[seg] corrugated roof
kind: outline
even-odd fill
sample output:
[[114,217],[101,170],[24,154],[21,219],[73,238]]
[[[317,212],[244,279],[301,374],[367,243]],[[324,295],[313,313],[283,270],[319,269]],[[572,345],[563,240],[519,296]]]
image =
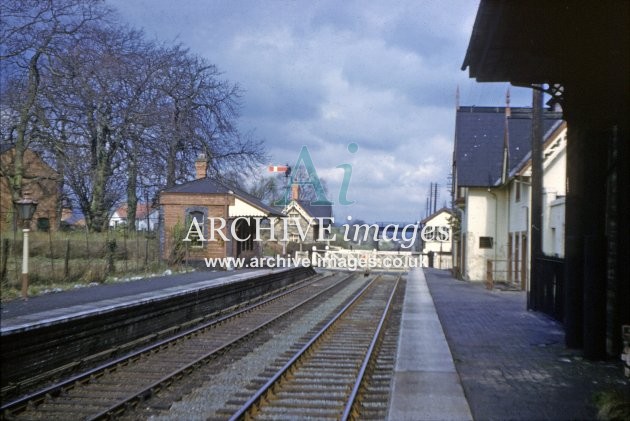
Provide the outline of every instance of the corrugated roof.
[[[458,186],[479,187],[488,187],[495,186],[501,177],[505,128],[505,107],[481,107],[470,106],[458,108],[456,117],[455,150],[454,155]],[[508,172],[515,168],[531,150],[531,133],[532,117],[531,108],[511,108],[511,115],[508,119],[509,147],[509,165]],[[561,119],[561,113],[546,111],[544,115],[543,130],[547,131]]]

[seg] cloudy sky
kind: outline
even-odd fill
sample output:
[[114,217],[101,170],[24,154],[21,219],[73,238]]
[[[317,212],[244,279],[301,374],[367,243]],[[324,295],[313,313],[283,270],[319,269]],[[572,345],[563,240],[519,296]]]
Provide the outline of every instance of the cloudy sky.
[[[381,221],[414,222],[424,217],[430,182],[436,182],[441,186],[438,208],[448,201],[446,188],[451,161],[455,115],[455,92],[459,85],[461,105],[504,105],[507,84],[477,84],[461,69],[479,1],[469,0],[333,1],[147,0],[107,0],[119,13],[122,20],[132,26],[144,29],[148,37],[183,44],[218,67],[227,80],[238,83],[244,92],[239,129],[265,141],[271,164],[295,164],[302,146],[307,147],[319,176],[326,181],[337,221],[344,222],[348,216],[372,222]],[[339,195],[344,173],[339,164],[351,164],[352,174],[346,197],[353,205],[341,205]],[[532,96],[528,90],[511,87],[512,106],[529,106]],[[351,154],[347,146],[353,142],[359,149]]]

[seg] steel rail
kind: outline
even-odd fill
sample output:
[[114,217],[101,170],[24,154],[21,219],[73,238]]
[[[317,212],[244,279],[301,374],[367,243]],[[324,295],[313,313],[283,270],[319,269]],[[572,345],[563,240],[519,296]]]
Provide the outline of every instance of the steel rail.
[[367,351],[357,377],[356,381],[346,404],[341,420],[345,421],[349,419],[355,402],[358,396],[359,390],[362,383],[369,364],[372,359],[374,353],[379,339],[381,336],[382,329],[390,313],[391,305],[398,287],[398,284],[400,280],[400,275],[396,280],[394,287],[384,309],[370,345]]
[[[144,355],[153,353],[157,350],[188,338],[223,322],[269,304],[323,279],[331,275],[325,276],[314,276],[307,282],[295,287],[231,313],[181,332],[172,337],[164,339],[101,365],[44,388],[37,391],[4,404],[0,409],[3,417],[7,414],[15,415],[27,410],[29,406],[40,404],[50,397],[55,397],[66,391],[83,384],[87,384],[92,379],[97,378],[108,372],[112,372],[133,362]],[[292,311],[317,296],[314,296],[286,311]],[[322,294],[350,277],[342,279],[337,283],[319,293]],[[186,368],[195,364],[190,363]],[[129,400],[139,397],[137,395]],[[154,383],[151,388],[156,388]],[[242,335],[246,337],[249,333]],[[142,393],[146,393],[146,388]]]
[[380,275],[373,279],[366,285],[336,314],[299,350],[262,386],[252,396],[249,400],[242,405],[240,409],[229,418],[229,421],[235,421],[244,419],[246,414],[253,408],[285,373],[311,349],[316,342],[346,313],[380,277]]
[[[134,401],[143,400],[151,396],[154,392],[159,391],[162,386],[167,386],[178,377],[190,371],[208,361],[216,355],[249,337],[265,327],[290,314],[300,307],[309,302],[345,281],[351,278],[354,275],[348,275],[332,285],[316,294],[305,299],[279,314],[272,319],[262,323],[240,336],[225,344],[211,351],[182,367],[171,372],[133,395],[119,401],[108,408],[93,416],[88,417],[86,420],[91,420],[114,419],[132,405]],[[293,292],[301,288],[297,288],[289,292]],[[322,280],[318,279],[312,282]]]

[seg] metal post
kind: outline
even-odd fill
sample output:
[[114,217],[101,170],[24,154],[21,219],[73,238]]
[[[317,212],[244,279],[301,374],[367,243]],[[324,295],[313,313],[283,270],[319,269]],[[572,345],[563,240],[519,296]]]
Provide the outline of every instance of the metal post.
[[23,248],[22,271],[22,297],[25,301],[28,296],[28,238],[30,222],[34,215],[37,205],[37,201],[25,197],[14,201],[16,211],[24,225],[23,232]]
[[29,247],[29,229],[24,227],[23,232],[23,247],[22,270],[22,297],[25,301],[28,297],[28,269]]

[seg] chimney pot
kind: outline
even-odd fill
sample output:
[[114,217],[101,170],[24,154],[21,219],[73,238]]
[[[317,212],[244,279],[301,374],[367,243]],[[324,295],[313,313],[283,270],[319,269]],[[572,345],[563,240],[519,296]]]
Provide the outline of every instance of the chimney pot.
[[292,187],[292,200],[298,201],[299,199],[299,185],[297,184],[293,184]]
[[196,178],[197,179],[201,179],[206,177],[207,175],[208,164],[207,159],[205,153],[200,153],[198,157],[195,162]]

